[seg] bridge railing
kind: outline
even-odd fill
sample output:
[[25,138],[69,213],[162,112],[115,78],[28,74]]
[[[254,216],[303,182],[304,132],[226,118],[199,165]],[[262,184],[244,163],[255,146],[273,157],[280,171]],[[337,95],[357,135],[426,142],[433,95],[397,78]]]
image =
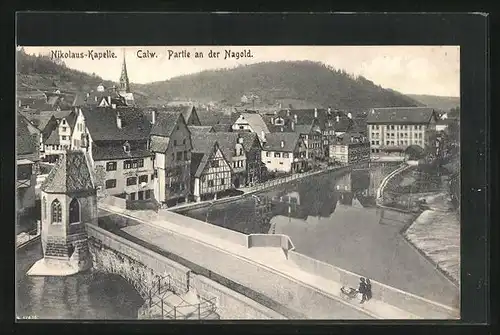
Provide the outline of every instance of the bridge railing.
[[16,247],[17,249],[21,248],[25,246],[32,241],[40,237],[40,233],[38,229],[37,228],[27,232],[21,233],[16,236]]

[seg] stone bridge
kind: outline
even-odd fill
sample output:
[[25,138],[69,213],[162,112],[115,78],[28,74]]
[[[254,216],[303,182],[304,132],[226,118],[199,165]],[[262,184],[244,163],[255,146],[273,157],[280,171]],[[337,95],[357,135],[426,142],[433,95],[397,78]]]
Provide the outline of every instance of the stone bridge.
[[[358,287],[359,275],[313,259],[294,251],[293,243],[287,236],[259,234],[246,235],[167,211],[129,211],[109,203],[100,203],[98,207],[114,220],[126,222],[120,232],[113,233],[91,224],[86,225],[96,266],[106,269],[127,259],[129,264],[135,263],[157,275],[167,275],[175,279],[176,290],[185,294],[192,292],[204,299],[215,301],[216,311],[221,319],[459,319],[459,310],[377,282],[372,281],[373,298],[361,306],[358,300],[347,300],[340,295],[341,286]],[[128,270],[121,272],[122,276],[127,276]],[[110,257],[113,261],[103,261]]]

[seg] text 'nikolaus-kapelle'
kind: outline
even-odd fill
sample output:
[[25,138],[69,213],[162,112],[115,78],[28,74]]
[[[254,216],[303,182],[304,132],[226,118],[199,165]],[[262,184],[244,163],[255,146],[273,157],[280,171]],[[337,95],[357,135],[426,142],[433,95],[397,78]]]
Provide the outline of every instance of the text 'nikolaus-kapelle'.
[[114,51],[109,50],[101,51],[97,51],[90,49],[85,52],[77,52],[57,50],[52,50],[50,55],[52,59],[82,59],[86,58],[94,60],[106,59],[113,58],[118,58]]

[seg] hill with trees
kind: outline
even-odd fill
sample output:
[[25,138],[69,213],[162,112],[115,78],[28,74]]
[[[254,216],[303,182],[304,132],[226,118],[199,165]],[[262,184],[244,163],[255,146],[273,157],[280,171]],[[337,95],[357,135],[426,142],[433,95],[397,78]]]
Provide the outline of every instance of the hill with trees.
[[431,95],[418,95],[408,94],[409,97],[429,107],[444,111],[449,111],[460,106],[460,97],[435,96]]
[[344,109],[365,109],[373,107],[412,106],[422,105],[411,98],[392,90],[384,89],[371,81],[361,76],[356,77],[344,71],[317,62],[305,61],[281,62],[267,62],[241,66],[229,69],[208,70],[198,73],[176,77],[169,80],[142,85],[137,85],[141,91],[151,95],[167,96],[171,98],[180,97],[188,97],[195,100],[222,102],[228,104],[238,104],[243,95],[257,95],[263,104],[273,104],[280,100],[293,99],[298,99],[321,105]]

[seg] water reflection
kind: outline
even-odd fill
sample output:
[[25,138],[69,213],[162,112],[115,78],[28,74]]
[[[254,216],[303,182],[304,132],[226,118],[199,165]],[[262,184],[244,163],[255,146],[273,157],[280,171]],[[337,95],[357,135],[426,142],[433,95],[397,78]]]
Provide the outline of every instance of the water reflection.
[[278,216],[285,216],[291,219],[307,220],[308,217],[327,218],[331,217],[338,205],[342,205],[362,207],[373,207],[375,203],[375,197],[376,189],[385,175],[396,167],[392,164],[383,164],[367,165],[345,173],[328,173],[289,183],[258,195],[249,196],[241,200],[229,204],[213,205],[207,208],[188,211],[182,214],[204,221],[244,233],[269,233],[271,218]]

